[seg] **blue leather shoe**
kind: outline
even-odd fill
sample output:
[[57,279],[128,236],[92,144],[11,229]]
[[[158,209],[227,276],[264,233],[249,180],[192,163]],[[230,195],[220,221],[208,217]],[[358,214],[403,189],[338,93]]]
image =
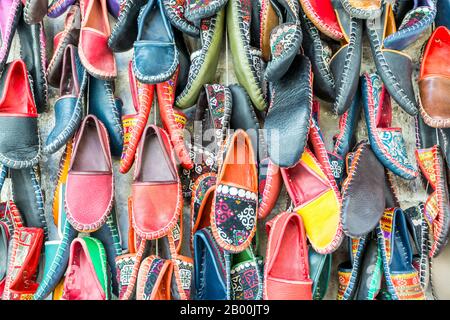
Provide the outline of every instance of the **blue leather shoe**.
[[171,25],[167,19],[163,10],[162,0],[150,0],[141,10],[138,19],[138,34],[137,39],[134,44],[133,67],[134,74],[139,81],[144,83],[151,84],[161,83],[170,79],[176,70],[178,63],[178,51],[176,47]]
[[437,2],[437,12],[435,20],[435,25],[438,26],[445,26],[450,29],[450,0],[440,0],[438,1]]

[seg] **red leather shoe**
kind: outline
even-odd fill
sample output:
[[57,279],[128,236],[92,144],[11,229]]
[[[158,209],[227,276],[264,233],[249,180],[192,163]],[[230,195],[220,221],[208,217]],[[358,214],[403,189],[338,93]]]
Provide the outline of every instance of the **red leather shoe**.
[[[124,148],[121,159],[119,171],[124,174],[128,172],[133,164],[135,157],[136,150],[149,117],[153,101],[155,85],[144,84],[138,81],[134,75],[131,60],[129,66],[129,77],[131,93],[134,107],[137,113],[133,118],[132,114],[134,124],[131,125],[131,129],[129,133],[125,132],[127,127],[124,123],[125,134],[124,132]],[[124,120],[130,117],[129,115],[123,117]]]
[[138,148],[137,163],[135,168],[134,179],[132,186],[132,195],[133,199],[132,208],[133,217],[132,221],[134,229],[137,235],[144,239],[148,240],[160,238],[168,234],[170,230],[174,228],[183,206],[183,200],[181,192],[181,184],[177,172],[176,163],[172,146],[170,142],[169,135],[162,129],[154,125],[148,125],[144,131],[143,135]]
[[258,218],[263,219],[269,215],[275,206],[279,196],[281,190],[282,184],[282,178],[280,168],[275,164],[268,158],[266,158],[260,161],[259,170],[259,199]]
[[264,300],[312,300],[312,281],[309,276],[309,266],[307,245],[305,230],[301,217],[295,213],[283,212],[278,215],[266,224],[266,228],[268,235],[266,262],[264,268]]
[[174,108],[176,85],[179,72],[179,66],[170,80],[156,84],[156,89],[161,119],[165,129],[166,129],[170,136],[171,141],[174,147],[177,158],[180,160],[181,164],[184,168],[189,170],[193,168],[194,164],[191,159],[184,140],[183,130],[187,120],[184,114]]
[[74,147],[67,179],[65,199],[65,205],[68,220],[77,231],[84,232],[92,232],[100,228],[106,220],[112,208],[114,195],[114,183],[113,179],[111,155],[109,147],[109,141],[106,129],[102,123],[93,115],[88,115],[83,121],[74,141]]
[[79,54],[81,62],[89,73],[94,77],[105,80],[111,80],[117,76],[117,71],[115,58],[113,53],[107,43],[111,32],[108,17],[107,5],[106,0],[80,0],[81,13],[82,17],[79,44]]

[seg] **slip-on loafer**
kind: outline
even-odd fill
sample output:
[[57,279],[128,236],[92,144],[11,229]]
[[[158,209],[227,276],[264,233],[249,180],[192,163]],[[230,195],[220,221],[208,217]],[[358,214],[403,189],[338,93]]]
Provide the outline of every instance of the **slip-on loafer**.
[[341,3],[345,10],[353,17],[360,19],[374,19],[379,17],[382,12],[382,8],[383,0],[340,0]]
[[119,292],[118,299],[122,300],[127,290],[128,286],[134,286],[137,280],[137,276],[134,278],[132,278],[133,268],[136,263],[136,253],[129,253],[131,254],[126,254],[116,257],[116,275],[119,288]]
[[154,85],[146,84],[141,82],[135,77],[131,61],[129,64],[129,77],[130,87],[134,108],[137,113],[133,115],[126,115],[122,117],[122,119],[124,130],[124,136],[123,149],[121,158],[119,171],[124,174],[128,172],[133,164],[135,159],[135,154],[144,130],[148,121],[153,102],[155,87]]
[[174,152],[167,132],[153,125],[148,125],[144,131],[143,135],[138,148],[137,162],[135,167],[134,178],[132,186],[132,211],[133,217],[132,222],[135,233],[140,237],[147,240],[156,239],[166,235],[170,230],[174,228],[182,209],[183,203],[180,180],[178,176]]
[[362,21],[349,15],[344,9],[338,0],[333,0],[333,3],[338,21],[344,34],[344,38],[341,47],[332,57],[330,61],[330,68],[334,78],[335,84],[335,100],[332,106],[333,111],[341,116],[350,106],[358,89],[362,54],[362,44],[363,26]]
[[293,211],[300,215],[304,224],[307,236],[311,244],[316,251],[323,254],[330,253],[337,249],[343,238],[343,236],[339,213],[341,206],[341,199],[335,181],[330,179],[330,176],[324,171],[323,166],[309,149],[306,148],[299,162],[294,166],[290,168],[281,168],[283,180],[294,207]]
[[184,14],[185,18],[192,23],[196,24],[203,19],[208,18],[216,14],[227,4],[228,0],[186,0]]
[[[338,41],[343,39],[344,35],[342,31],[336,16],[333,5],[331,0],[299,0],[303,11],[307,17],[314,25],[318,30],[330,38]],[[302,29],[306,32],[308,30]]]
[[261,54],[262,58],[265,62],[269,61],[271,57],[271,53],[270,38],[271,32],[279,23],[279,18],[277,14],[277,10],[279,10],[274,3],[269,0],[261,0],[259,21],[260,27],[260,34],[259,34]]
[[402,128],[392,128],[392,109],[390,97],[378,74],[371,74],[365,73],[361,78],[364,113],[368,130],[369,140],[373,151],[379,160],[385,167],[404,179],[411,180],[416,178],[418,174],[417,170],[413,166],[407,155],[406,146],[402,133]]
[[353,300],[356,292],[357,286],[359,282],[360,276],[360,272],[362,261],[367,243],[368,236],[364,236],[360,238],[348,238],[348,252],[350,259],[338,265],[338,285],[337,300]]
[[186,0],[180,0],[176,1],[170,0],[163,0],[163,7],[166,15],[169,20],[173,26],[182,32],[186,34],[195,37],[199,37],[200,31],[198,27],[190,21],[187,20],[185,15],[186,11]]
[[0,56],[0,71],[3,71],[8,58],[11,47],[12,41],[16,32],[17,27],[20,19],[22,15],[22,7],[21,0],[6,0],[1,2],[0,9],[0,31],[1,35]]
[[22,227],[15,229],[11,240],[10,251],[7,274],[5,281],[5,288],[3,293],[2,300],[30,300],[37,288],[36,278],[38,270],[39,258],[41,254],[41,250],[43,245],[44,235],[43,229]]
[[191,208],[192,229],[191,233],[195,235],[196,231],[210,226],[211,216],[213,212],[212,204],[213,202],[215,192],[215,188],[217,177],[215,173],[211,172],[212,173],[206,173],[198,177],[194,184],[192,189]]
[[347,177],[342,184],[342,201],[341,218],[343,230],[348,237],[358,238],[367,234],[375,228],[383,214],[385,207],[385,171],[383,166],[379,161],[373,152],[369,144],[362,142],[355,149],[355,151],[347,155]]
[[230,266],[230,255],[217,244],[213,237],[211,229],[209,227],[200,230],[195,233],[193,238],[194,250],[194,300],[227,300],[229,295],[228,277]]
[[10,232],[9,227],[6,222],[2,221],[0,221],[0,275],[0,298],[3,294],[4,288],[6,280],[6,276],[8,263],[8,249],[9,241],[11,236]]
[[436,26],[445,26],[450,29],[450,1],[448,0],[438,0],[436,6],[437,4],[437,13],[434,21]]
[[110,285],[110,277],[107,264],[105,249],[101,241],[91,237],[75,238],[70,245],[70,254],[69,263],[64,283],[64,292],[62,298],[64,300],[111,300]]
[[225,8],[210,18],[202,20],[200,24],[200,38],[197,46],[198,50],[191,52],[189,73],[186,85],[181,93],[176,97],[176,105],[178,108],[185,109],[193,106],[196,102],[204,85],[214,83],[216,71],[222,46],[223,36],[225,28]]
[[249,136],[242,130],[237,130],[231,138],[224,160],[217,178],[215,195],[213,204],[214,208],[214,213],[211,217],[211,224],[214,237],[218,244],[225,250],[233,253],[237,253],[244,250],[249,246],[256,231],[258,200],[258,182],[257,167],[255,159],[254,152]]
[[[281,167],[292,167],[300,160],[307,141],[312,111],[312,78],[311,64],[308,58],[303,55],[297,55],[291,65],[291,69],[279,80],[272,82],[271,87],[271,92],[272,98],[268,113],[265,120],[264,126],[265,140],[267,143],[269,157],[273,163]],[[287,107],[294,104],[296,110]],[[280,148],[282,140],[284,147]]]
[[263,274],[259,263],[262,262],[253,252],[252,245],[245,250],[237,254],[231,255],[230,262],[230,298],[233,300],[262,300],[263,294]]
[[111,156],[107,131],[103,124],[94,115],[87,115],[84,120],[74,140],[74,147],[67,179],[65,203],[67,218],[74,228],[81,232],[92,232],[98,229],[105,223],[113,205],[114,193],[114,185]]
[[81,0],[80,5],[82,18],[79,41],[79,56],[82,64],[91,75],[97,78],[105,80],[113,80],[117,75],[116,61],[113,53],[108,46],[108,39],[111,33],[108,17],[106,0]]
[[264,80],[273,82],[274,81],[278,81],[286,74],[299,51],[302,41],[302,32],[299,17],[300,4],[295,0],[272,0],[277,3],[280,9],[286,12],[285,17],[282,16],[278,18],[283,22],[272,30],[270,35],[271,59],[267,64],[264,74]]
[[[238,82],[244,87],[251,99],[254,106],[261,111],[267,109],[267,103],[261,85],[261,53],[259,49],[251,45],[251,24],[256,22],[251,20],[252,12],[251,2],[247,2],[240,0],[229,0],[227,6],[227,30],[230,47],[233,58],[234,68]],[[276,35],[272,36],[275,30],[272,30],[271,37],[276,38]],[[277,28],[282,33],[283,29]]]
[[72,45],[68,45],[64,51],[60,84],[60,96],[56,101],[54,106],[55,114],[55,125],[47,137],[46,143],[43,148],[43,152],[47,154],[53,154],[62,147],[73,137],[81,122],[83,115],[84,99],[89,77],[78,56],[78,49]]
[[153,255],[144,259],[141,264],[138,275],[137,282],[136,300],[171,300],[170,288],[173,270],[172,261],[160,258],[160,257]]
[[403,52],[397,50],[386,48],[383,41],[390,35],[396,31],[395,18],[390,4],[386,3],[383,7],[381,18],[366,20],[366,29],[369,40],[372,53],[377,71],[391,96],[398,104],[401,108],[409,114],[414,115],[418,113],[418,108],[411,79],[412,75],[412,59]]
[[263,219],[271,213],[275,206],[279,197],[281,191],[282,183],[282,178],[280,168],[275,164],[268,158],[266,158],[259,162],[258,173],[259,188],[258,211],[258,218]]
[[390,35],[384,40],[384,44],[385,48],[397,50],[402,50],[406,48],[416,41],[424,31],[426,31],[432,24],[435,19],[436,13],[436,5],[434,0],[415,0],[413,6],[410,11],[406,13],[398,28],[397,32]]
[[121,5],[121,8],[116,22],[109,37],[108,41],[108,45],[113,52],[122,52],[127,51],[133,48],[134,43],[137,38],[138,32],[138,19],[139,13],[141,9],[147,2],[146,0],[124,0]]
[[309,276],[309,267],[307,243],[304,225],[301,216],[291,212],[284,212],[279,214],[265,225],[268,236],[266,258],[264,269],[264,300],[312,300],[312,281]]
[[33,98],[33,95],[25,63],[21,60],[15,60],[8,64],[2,75],[0,82],[0,91],[1,95],[0,104],[0,126],[2,129],[2,134],[0,134],[0,163],[7,167],[17,169],[27,168],[36,165],[39,161],[41,150],[39,133],[37,123],[38,117],[36,105]]
[[313,300],[323,300],[326,294],[328,289],[331,272],[332,262],[332,254],[327,254],[323,255],[316,252],[309,246],[308,255],[310,277],[313,282],[312,291],[312,296]]
[[191,159],[184,138],[184,125],[187,120],[185,115],[180,111],[174,108],[175,95],[176,91],[177,80],[179,72],[179,67],[172,77],[172,78],[164,82],[156,84],[156,90],[160,115],[164,127],[167,131],[169,135],[174,148],[177,159],[179,160],[183,168],[188,169],[188,170],[193,168],[194,164]]
[[430,248],[430,257],[436,257],[442,249],[447,244],[450,230],[450,212],[448,186],[445,163],[440,146],[436,145],[426,149],[418,149],[415,151],[418,164],[424,179],[424,183],[428,196],[425,205],[425,213],[432,227],[432,232],[433,242]]
[[24,6],[23,13],[24,19],[27,24],[36,24],[42,22],[42,21],[45,15],[46,17],[48,6],[48,0],[22,0],[22,2]]
[[122,108],[123,104],[122,100],[114,95],[114,82],[98,79],[90,76],[88,94],[88,107],[89,113],[95,115],[105,126],[109,135],[110,147],[112,156],[119,157],[121,156],[123,148],[123,137],[122,114]]
[[447,60],[447,57],[450,53],[450,30],[442,26],[435,30],[428,41],[422,60],[419,81],[420,105],[420,109],[423,120],[428,125],[435,128],[446,128],[450,127],[450,114],[449,110],[450,100],[446,93],[450,91],[450,64]]
[[76,0],[51,0],[51,3],[49,0],[47,12],[48,17],[52,18],[56,18],[58,17],[68,10],[68,9],[71,5],[75,4]]
[[70,44],[76,46],[79,41],[79,36],[81,24],[81,12],[79,6],[75,5],[71,6],[65,18],[64,26],[64,30],[59,32],[54,36],[53,43],[53,54],[48,64],[46,73],[47,79],[49,85],[58,88],[60,84],[64,57],[65,48]]
[[[138,19],[138,33],[136,41],[134,42],[133,63],[133,70],[137,79],[143,83],[154,84],[169,80],[175,72],[178,66],[178,51],[175,42],[172,27],[163,10],[162,0],[150,0],[141,10]],[[158,56],[158,61],[152,58]]]
[[420,285],[420,279],[418,271],[413,267],[412,260],[413,253],[404,214],[400,208],[388,208],[385,211],[376,230],[378,239],[378,245],[381,252],[382,260],[387,291],[390,295],[392,300],[425,300],[425,295]]

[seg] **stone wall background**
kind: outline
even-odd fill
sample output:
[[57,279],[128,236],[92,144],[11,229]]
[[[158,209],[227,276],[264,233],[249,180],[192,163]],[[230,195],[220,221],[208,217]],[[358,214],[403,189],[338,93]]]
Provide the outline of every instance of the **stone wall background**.
[[[57,178],[57,173],[62,150],[48,157],[44,156],[40,161],[42,190],[44,195],[47,220],[49,227],[51,239],[55,239],[57,235],[52,216],[52,208],[53,194]],[[119,174],[119,160],[114,158],[114,166],[116,210],[119,220],[123,249],[127,248],[127,239],[126,235],[128,224],[127,199],[131,192],[131,187],[133,167],[127,175]],[[131,57],[131,51],[116,55],[119,73],[116,83],[116,95],[122,98],[124,103],[123,114],[133,113],[133,109],[128,80],[128,62]],[[401,207],[405,209],[427,198],[418,178],[414,181],[408,181],[395,177],[395,186],[398,192]],[[415,137],[414,118],[408,115],[393,102],[393,126],[402,128],[408,151],[408,156],[414,159]],[[226,84],[236,83],[231,53],[224,37],[222,53],[216,75],[216,82]],[[338,117],[330,111],[329,104],[321,101],[321,108],[320,125],[329,148],[331,148],[332,137],[338,132]],[[58,90],[49,87],[49,108],[47,112],[40,115],[39,126],[41,137],[44,141],[54,124],[53,106],[58,96]],[[335,299],[337,291],[337,268],[338,264],[348,259],[347,247],[344,243],[338,251],[333,254],[333,264],[329,288],[325,299]],[[54,19],[44,19],[47,41],[47,58],[51,57],[54,35],[63,29],[64,21],[64,16]],[[417,92],[417,80],[420,63],[420,53],[424,43],[432,32],[426,31],[418,41],[405,51],[413,58],[415,83]],[[364,39],[362,72],[373,72],[375,68],[367,38]],[[284,187],[276,207],[266,221],[285,209],[288,198]],[[358,141],[367,137],[367,131],[362,113],[358,122],[357,134]],[[261,252],[264,256],[266,239],[265,232],[265,220],[259,223],[259,234],[261,238]],[[10,54],[10,60],[18,58],[20,50],[17,39],[15,39]],[[9,181],[6,182],[1,195],[4,202],[7,198],[9,189]],[[153,108],[149,121],[158,122],[157,108]]]

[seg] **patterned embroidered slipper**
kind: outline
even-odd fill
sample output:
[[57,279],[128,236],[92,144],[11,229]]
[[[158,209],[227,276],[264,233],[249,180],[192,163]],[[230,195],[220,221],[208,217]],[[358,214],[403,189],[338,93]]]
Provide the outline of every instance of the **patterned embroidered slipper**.
[[71,5],[75,4],[76,0],[52,0],[51,2],[49,1],[47,13],[48,17],[52,18],[56,18],[63,14]]
[[401,128],[392,128],[392,110],[390,97],[380,78],[376,73],[372,74],[365,73],[361,78],[365,117],[368,130],[370,143],[373,151],[379,160],[385,167],[404,179],[411,180],[416,178],[418,174],[417,170],[412,166],[411,162],[408,158],[406,147]]
[[122,117],[122,119],[124,130],[124,142],[119,171],[124,174],[128,172],[133,164],[135,159],[135,154],[149,117],[153,102],[155,86],[153,85],[145,84],[136,79],[133,72],[132,64],[130,61],[129,66],[129,73],[130,88],[134,107],[137,113],[133,115],[126,115]]
[[83,115],[84,102],[89,76],[79,60],[77,47],[69,44],[64,51],[62,67],[63,72],[61,76],[60,87],[60,97],[56,100],[54,108],[55,110],[55,126],[49,134],[42,151],[46,154],[50,154],[54,153],[66,144],[73,137],[81,122]]
[[263,274],[259,265],[258,259],[254,254],[251,246],[240,253],[231,255],[230,280],[230,298],[233,300],[262,300],[263,294]]
[[279,197],[281,191],[282,185],[282,178],[280,168],[272,162],[268,157],[259,162],[259,174],[258,178],[259,184],[258,212],[258,219],[263,219],[271,213],[275,206]]
[[[379,17],[382,13],[382,8],[383,0],[340,0],[341,4],[350,15],[355,18],[362,19],[374,19]],[[333,0],[336,1],[338,0]]]
[[269,0],[261,0],[260,17],[260,36],[259,34],[260,42],[260,46],[262,58],[266,63],[270,60],[271,56],[270,36],[272,31],[279,23],[279,18],[275,10],[279,10],[274,3]]
[[[272,162],[277,165],[284,168],[294,166],[300,159],[306,144],[309,130],[312,111],[312,78],[311,64],[308,58],[302,55],[297,55],[292,63],[290,71],[279,80],[272,83],[271,90],[272,97],[269,109],[264,123],[265,142],[267,140],[268,154]],[[297,107],[294,109],[286,108],[286,101]],[[282,148],[279,147],[283,144]]]
[[421,35],[425,31],[429,28],[435,19],[437,10],[434,0],[415,0],[413,6],[413,8],[404,16],[402,21],[398,28],[397,32],[388,36],[384,41],[384,46],[389,49],[402,50],[406,48],[416,41]]
[[396,50],[386,48],[383,40],[396,31],[395,20],[391,5],[387,2],[383,7],[382,16],[376,19],[367,19],[366,26],[372,53],[377,70],[389,93],[399,106],[409,114],[414,115],[418,113],[418,108],[411,79],[412,75],[412,59],[403,52]]
[[214,83],[215,76],[221,50],[225,26],[225,10],[223,9],[214,16],[210,18],[202,20],[200,26],[200,40],[198,45],[199,49],[191,52],[191,62],[187,84],[181,93],[177,96],[176,103],[176,107],[183,109],[193,106],[196,102],[204,85]]
[[186,116],[180,111],[174,108],[174,104],[177,81],[179,72],[179,68],[178,67],[171,79],[162,83],[156,84],[156,90],[161,119],[164,127],[169,134],[172,143],[174,147],[175,153],[183,168],[188,169],[188,170],[193,168],[194,164],[190,158],[189,152],[185,143],[183,130],[187,120]]
[[332,255],[330,254],[323,255],[316,252],[310,246],[308,252],[308,257],[310,272],[310,277],[313,282],[312,292],[313,300],[323,300],[326,294],[328,289],[331,272],[332,259]]
[[36,290],[38,285],[35,281],[37,275],[39,260],[44,238],[44,233],[42,229],[36,228],[16,228],[11,239],[10,253],[7,272],[2,300],[27,300],[31,299]]
[[69,263],[64,283],[64,293],[62,297],[63,300],[111,300],[110,287],[110,276],[107,264],[106,254],[103,244],[97,239],[90,237],[84,237],[82,238],[77,238],[71,243]]
[[416,150],[416,158],[422,173],[428,194],[428,198],[425,204],[425,214],[430,223],[433,237],[433,242],[429,253],[432,258],[438,255],[441,250],[445,247],[448,240],[450,225],[450,213],[449,200],[448,185],[444,160],[439,146],[436,145],[430,148]]
[[136,300],[171,300],[170,285],[172,277],[173,266],[171,261],[162,259],[156,256],[152,255],[143,260],[139,270],[137,281],[137,285]]
[[447,60],[447,57],[450,53],[450,30],[445,27],[439,27],[433,33],[429,39],[422,58],[419,82],[420,113],[425,123],[432,127],[439,128],[446,128],[450,127],[450,114],[447,109],[449,102],[447,93],[450,87],[450,64]]
[[212,232],[209,227],[198,231],[197,231],[193,238],[194,248],[194,280],[195,300],[225,300],[229,298],[229,291],[228,276],[230,267],[229,254],[220,247],[213,238]]
[[119,293],[118,297],[120,300],[124,300],[124,296],[126,292],[128,287],[135,287],[137,279],[136,280],[137,276],[133,278],[132,276],[134,267],[136,263],[136,254],[135,253],[131,254],[127,254],[116,257],[116,268],[117,280],[119,287]]
[[211,172],[212,173],[206,173],[198,177],[194,185],[192,190],[191,207],[192,231],[192,235],[196,233],[196,231],[204,228],[210,226],[211,215],[213,211],[212,204],[214,197],[216,181],[217,178],[215,173]]
[[12,41],[16,32],[17,27],[22,14],[22,7],[21,0],[6,0],[2,2],[2,6],[0,10],[0,32],[1,36],[0,53],[0,72],[3,72],[6,63],[8,58],[11,47]]
[[346,111],[352,103],[359,86],[359,81],[362,53],[362,42],[363,26],[362,21],[350,16],[344,9],[338,0],[333,0],[333,3],[338,21],[344,35],[341,48],[333,55],[330,61],[330,68],[334,78],[335,84],[335,100],[332,107],[334,112],[341,116]]
[[55,35],[53,41],[53,54],[48,64],[46,73],[48,84],[54,87],[59,88],[63,66],[63,61],[65,49],[69,44],[76,46],[79,40],[79,35],[81,24],[81,14],[79,6],[75,5],[71,6],[65,18],[64,29]]
[[[237,0],[229,0],[227,7],[227,26],[229,42],[234,64],[234,68],[238,82],[244,87],[251,99],[254,106],[261,111],[267,109],[267,104],[261,85],[261,76],[262,71],[261,60],[261,51],[251,45],[251,16],[252,12],[251,5],[251,1]],[[276,38],[273,30],[271,37]],[[283,29],[278,28],[281,34]]]
[[[138,19],[138,32],[136,40],[133,45],[134,49],[133,54],[133,70],[136,77],[141,83],[154,84],[166,81],[170,79],[178,68],[178,51],[175,42],[171,24],[169,22],[163,10],[162,0],[150,0],[140,11]],[[157,62],[150,58],[155,56],[161,57]]]
[[425,300],[425,296],[420,284],[420,279],[418,271],[412,266],[412,249],[409,238],[405,217],[401,208],[390,208],[385,211],[377,229],[378,243],[383,262],[384,276],[386,281],[387,289],[393,300]]
[[234,134],[230,140],[228,149],[217,179],[215,195],[213,204],[214,208],[214,215],[211,216],[211,224],[214,237],[218,244],[225,250],[233,253],[237,253],[244,250],[249,246],[256,231],[258,196],[258,177],[253,148],[249,136],[243,131],[239,129]]
[[48,0],[22,0],[23,4],[24,2],[24,7],[23,11],[24,21],[28,24],[36,24],[42,22],[43,19],[47,13],[48,4]]
[[203,19],[208,18],[216,14],[227,4],[228,0],[186,0],[185,7],[184,15],[186,19],[195,25],[197,25],[199,21]]
[[[299,0],[303,11],[309,19],[320,32],[333,39],[338,41],[344,39],[344,34],[343,34],[335,13],[333,5],[331,0],[320,1],[314,0]],[[302,29],[306,32],[308,30]]]
[[351,237],[357,238],[367,234],[375,228],[383,214],[385,207],[385,170],[374,154],[369,144],[363,141],[356,147],[355,151],[347,155],[347,176],[342,185],[342,205],[341,218],[343,230],[345,234]]
[[118,18],[113,28],[110,36],[108,40],[108,45],[110,49],[114,52],[122,52],[127,51],[133,48],[134,43],[137,38],[138,32],[138,19],[139,13],[141,9],[147,2],[147,0],[122,0],[119,13]]
[[315,251],[322,254],[330,253],[336,250],[339,246],[343,238],[342,227],[340,221],[340,215],[341,203],[339,194],[335,183],[326,172],[320,162],[308,148],[306,148],[300,161],[293,168],[282,168],[281,171],[286,188],[294,206],[294,211],[298,213],[302,218],[308,238]]
[[187,34],[193,37],[198,37],[200,33],[200,29],[192,23],[186,19],[185,15],[186,11],[186,0],[163,0],[163,6],[166,16],[173,26],[182,32]]

